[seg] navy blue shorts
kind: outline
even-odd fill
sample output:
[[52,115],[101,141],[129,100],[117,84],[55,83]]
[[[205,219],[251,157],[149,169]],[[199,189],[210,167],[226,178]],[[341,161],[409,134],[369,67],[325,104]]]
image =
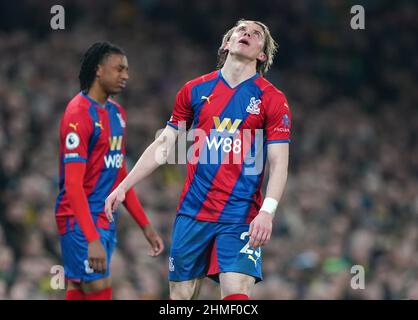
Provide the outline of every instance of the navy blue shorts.
[[202,221],[199,221],[184,215],[177,215],[173,228],[172,239],[169,261],[169,281],[185,281],[208,276],[214,280],[219,281],[218,277],[220,272],[234,272],[246,274],[254,277],[257,282],[262,280],[261,262],[261,248],[254,249],[248,245],[249,237],[249,224],[242,224],[236,223],[232,224]]
[[76,282],[89,282],[110,277],[110,263],[113,252],[116,245],[116,231],[99,228],[97,228],[100,235],[100,240],[104,247],[107,258],[107,269],[105,273],[99,273],[95,272],[89,267],[88,260],[88,244],[78,224],[74,222],[74,228],[62,235],[60,237],[62,256],[66,279]]

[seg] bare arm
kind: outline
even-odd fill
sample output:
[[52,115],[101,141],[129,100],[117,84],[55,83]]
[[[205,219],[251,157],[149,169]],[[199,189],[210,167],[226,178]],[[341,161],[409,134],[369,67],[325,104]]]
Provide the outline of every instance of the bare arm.
[[165,163],[168,157],[168,152],[172,147],[175,143],[178,133],[175,129],[167,125],[160,136],[153,141],[143,153],[133,168],[121,183],[118,187],[122,188],[126,192],[136,184],[150,174],[157,168],[161,165]]
[[167,125],[166,127],[158,138],[156,138],[152,144],[145,150],[137,162],[134,167],[119,185],[107,198],[105,204],[105,209],[106,215],[111,221],[112,217],[112,211],[115,211],[119,204],[125,200],[125,193],[140,181],[146,177],[162,164],[166,162],[170,150],[174,145],[178,134],[177,130]]
[[289,143],[279,143],[275,144],[268,144],[268,159],[270,167],[269,172],[269,178],[266,191],[266,197],[270,197],[280,201],[284,190],[287,179],[288,169],[289,147]]
[[[266,197],[272,198],[278,201],[281,199],[287,179],[289,151],[289,144],[287,143],[268,144],[268,160],[270,165],[269,176],[266,193]],[[273,215],[260,209],[259,213],[251,223],[249,231],[250,237],[250,245],[253,247],[257,247],[265,245],[269,240],[271,236]]]

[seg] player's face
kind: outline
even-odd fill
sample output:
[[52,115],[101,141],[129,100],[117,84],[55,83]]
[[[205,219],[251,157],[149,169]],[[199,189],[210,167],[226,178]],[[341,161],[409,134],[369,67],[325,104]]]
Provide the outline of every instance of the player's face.
[[234,30],[228,42],[224,48],[228,50],[230,54],[246,58],[252,60],[256,60],[264,61],[267,57],[263,50],[264,45],[265,41],[265,36],[262,27],[257,24],[249,21],[240,23]]
[[125,88],[127,81],[129,77],[128,72],[128,62],[126,56],[118,54],[110,54],[99,66],[97,72],[97,76],[100,84],[103,89],[108,95],[112,95],[116,94],[120,92]]

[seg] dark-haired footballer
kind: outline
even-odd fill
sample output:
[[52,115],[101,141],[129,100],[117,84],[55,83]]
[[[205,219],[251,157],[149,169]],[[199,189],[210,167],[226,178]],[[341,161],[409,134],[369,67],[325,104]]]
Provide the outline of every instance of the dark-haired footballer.
[[[56,220],[60,236],[63,261],[67,283],[66,300],[111,300],[112,294],[110,272],[110,261],[116,242],[116,218],[109,222],[104,213],[105,198],[126,177],[125,144],[126,116],[123,108],[109,97],[121,92],[128,80],[128,64],[126,56],[120,48],[108,42],[99,42],[92,45],[83,56],[79,77],[81,91],[68,104],[61,120],[60,131],[60,163],[59,170],[60,178],[59,187],[60,191],[56,203]],[[126,208],[143,231],[146,238],[150,245],[150,256],[158,256],[163,250],[164,246],[161,238],[151,225],[133,189],[127,193],[124,204]]]

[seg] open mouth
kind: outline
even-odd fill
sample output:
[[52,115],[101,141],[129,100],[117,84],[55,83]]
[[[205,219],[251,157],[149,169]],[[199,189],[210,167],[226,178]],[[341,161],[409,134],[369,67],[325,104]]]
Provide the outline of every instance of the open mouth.
[[249,46],[249,41],[247,39],[243,38],[244,39],[241,39],[237,42],[243,44],[244,44],[248,46]]

